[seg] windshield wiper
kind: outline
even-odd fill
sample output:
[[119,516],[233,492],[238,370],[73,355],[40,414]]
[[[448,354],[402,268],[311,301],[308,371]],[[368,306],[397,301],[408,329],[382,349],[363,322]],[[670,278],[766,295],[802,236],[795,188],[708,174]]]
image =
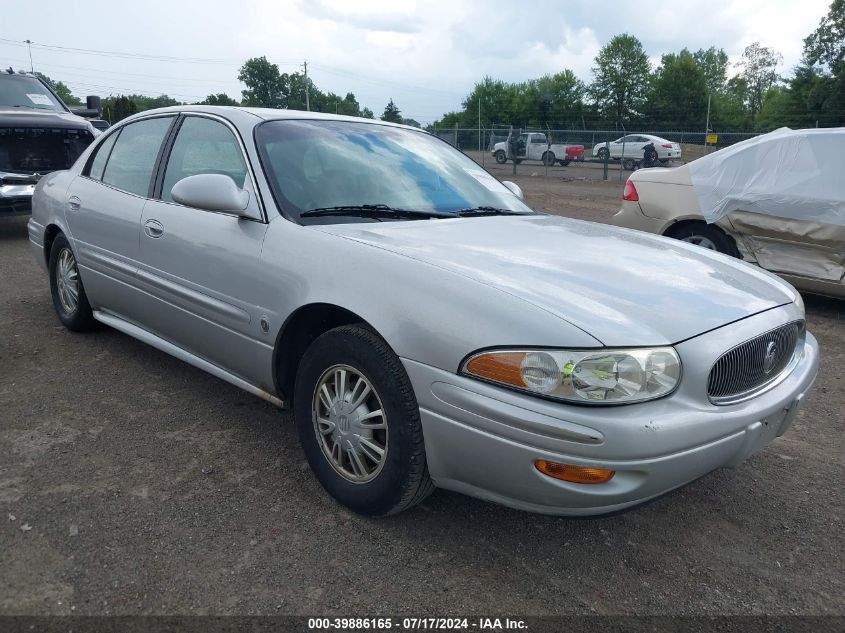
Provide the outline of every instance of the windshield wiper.
[[458,210],[455,215],[463,217],[485,216],[492,215],[525,215],[525,212],[516,211],[509,209],[500,208],[489,206],[479,206]]
[[365,204],[363,205],[344,205],[311,209],[301,213],[299,217],[342,216],[349,216],[375,218],[400,219],[411,219],[453,217],[449,214],[428,211],[401,209],[382,204]]

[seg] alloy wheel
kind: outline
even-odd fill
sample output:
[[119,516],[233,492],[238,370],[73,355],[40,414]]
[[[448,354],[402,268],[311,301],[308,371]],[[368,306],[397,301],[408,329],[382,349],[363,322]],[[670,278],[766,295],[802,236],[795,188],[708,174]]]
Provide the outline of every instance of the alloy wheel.
[[79,301],[79,274],[77,264],[74,256],[72,252],[69,248],[63,248],[60,253],[56,261],[56,268],[55,273],[59,300],[62,308],[67,315],[72,315],[76,311]]
[[335,471],[350,482],[365,483],[374,479],[381,471],[385,463],[388,447],[387,421],[381,400],[370,381],[359,371],[348,365],[334,365],[326,370],[317,382],[312,401],[312,413],[314,429],[324,456]]

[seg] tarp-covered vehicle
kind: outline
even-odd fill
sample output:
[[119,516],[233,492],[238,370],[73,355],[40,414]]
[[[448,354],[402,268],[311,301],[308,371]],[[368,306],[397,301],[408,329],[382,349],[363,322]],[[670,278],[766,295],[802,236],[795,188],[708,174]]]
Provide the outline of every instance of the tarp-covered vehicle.
[[623,193],[623,207],[613,218],[614,224],[676,238],[739,257],[780,275],[802,290],[845,298],[845,180],[841,160],[845,152],[845,128],[794,130],[784,128],[737,144],[673,169],[644,169],[631,174]]
[[34,186],[45,173],[69,168],[99,133],[85,117],[98,117],[99,98],[89,97],[89,106],[96,106],[72,111],[61,100],[38,76],[28,73],[18,73],[11,70],[0,72],[0,217],[29,214]]

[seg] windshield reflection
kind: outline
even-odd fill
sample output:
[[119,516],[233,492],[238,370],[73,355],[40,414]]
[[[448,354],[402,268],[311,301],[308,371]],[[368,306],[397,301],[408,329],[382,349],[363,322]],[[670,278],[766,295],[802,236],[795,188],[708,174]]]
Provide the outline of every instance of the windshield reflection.
[[[316,120],[278,120],[265,123],[257,127],[256,140],[276,199],[287,214],[297,219],[303,212],[328,207],[382,205],[407,210],[455,214],[462,209],[484,206],[520,213],[533,212],[493,177],[474,162],[444,142],[424,132],[372,123]],[[330,222],[373,221],[362,217],[324,217],[319,219],[302,217],[303,222]]]

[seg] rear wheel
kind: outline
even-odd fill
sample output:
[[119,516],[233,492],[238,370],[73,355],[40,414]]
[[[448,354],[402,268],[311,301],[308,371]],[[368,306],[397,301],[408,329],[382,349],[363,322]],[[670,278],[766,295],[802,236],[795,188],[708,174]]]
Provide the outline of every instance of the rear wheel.
[[500,150],[496,151],[495,156],[496,162],[500,164],[504,164],[507,160],[506,152],[503,151],[503,150]]
[[670,230],[666,234],[667,236],[711,250],[716,251],[733,256],[738,256],[736,249],[730,238],[718,229],[703,222],[692,222]]
[[423,500],[433,489],[427,466],[419,410],[410,381],[399,359],[382,338],[363,325],[349,325],[330,330],[315,340],[304,355],[297,372],[294,396],[294,414],[301,443],[311,468],[326,491],[340,503],[358,513],[371,516],[382,516],[400,512]]
[[543,154],[542,161],[545,166],[553,166],[555,162],[555,157],[554,153],[549,151]]
[[63,234],[58,234],[54,240],[51,248],[48,266],[52,299],[55,311],[63,325],[73,331],[85,331],[93,329],[96,325],[80,276],[76,258],[67,239]]

